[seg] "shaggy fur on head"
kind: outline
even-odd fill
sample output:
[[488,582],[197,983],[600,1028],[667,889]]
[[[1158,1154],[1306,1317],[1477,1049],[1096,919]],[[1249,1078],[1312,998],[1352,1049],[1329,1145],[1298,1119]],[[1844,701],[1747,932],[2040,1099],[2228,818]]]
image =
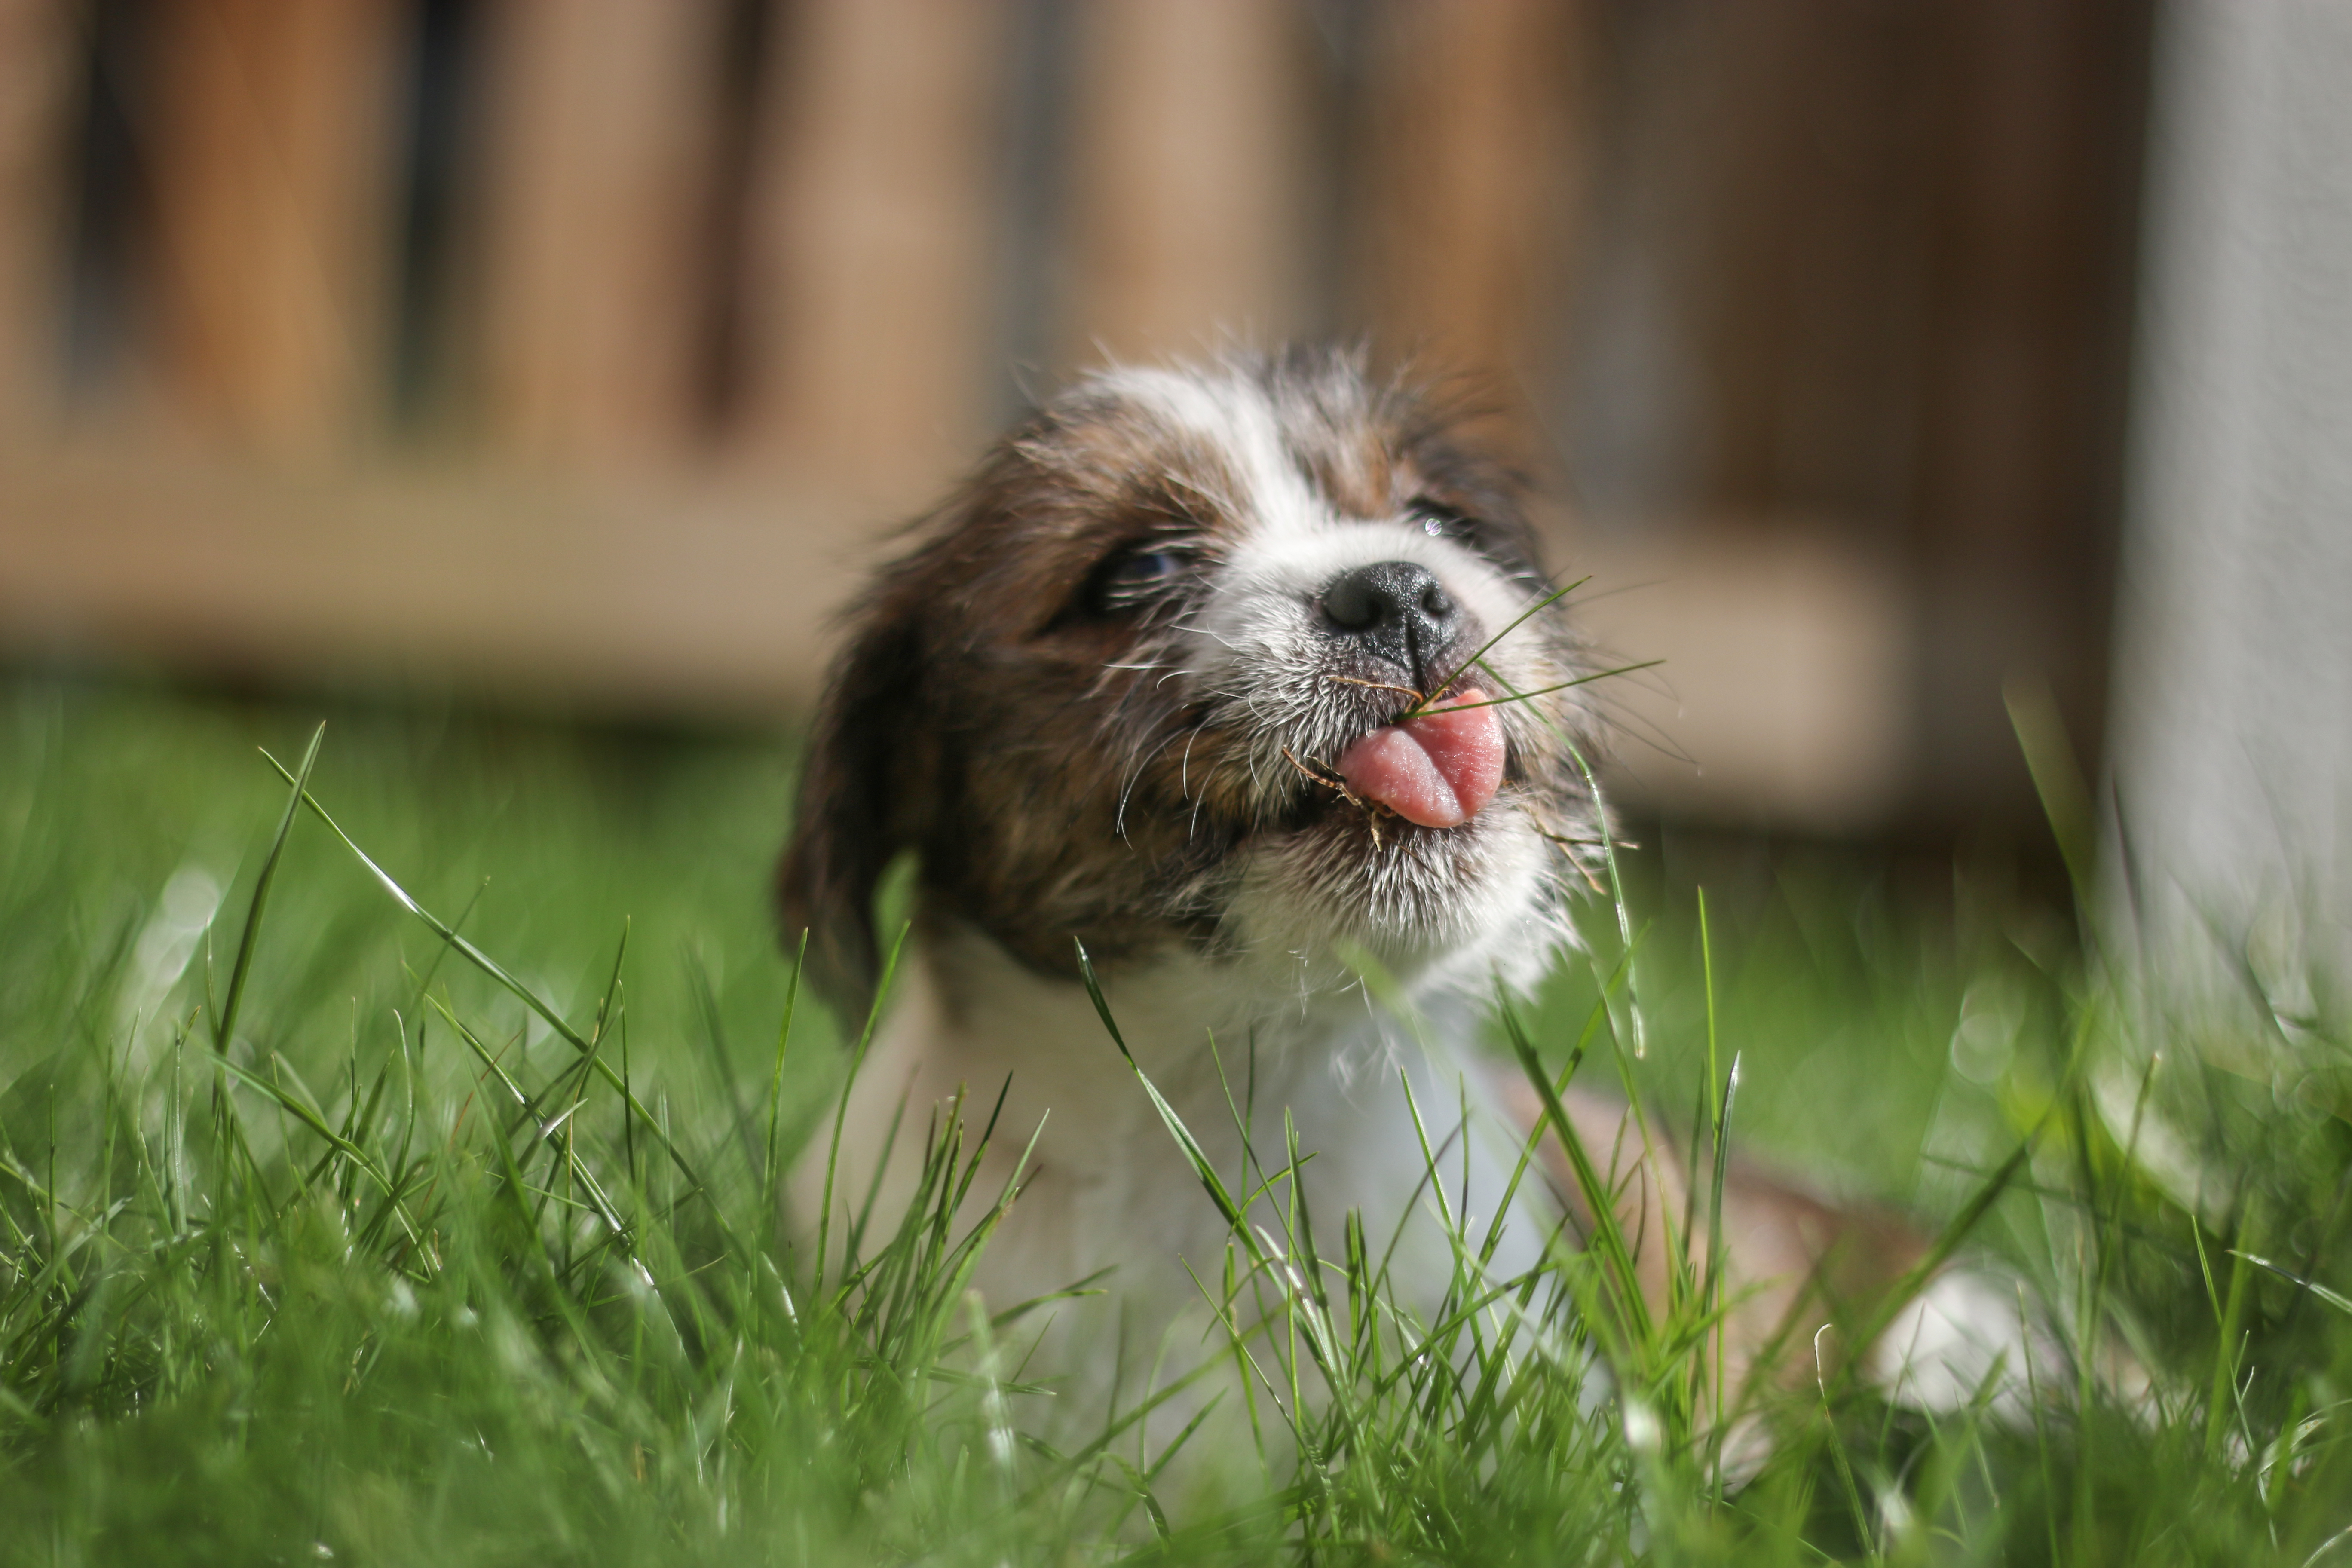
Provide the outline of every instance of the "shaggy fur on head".
[[[875,972],[872,891],[894,854],[918,852],[924,915],[966,921],[1039,973],[1070,975],[1074,936],[1103,963],[1137,959],[1176,946],[1214,957],[1348,940],[1407,966],[1491,945],[1498,905],[1521,917],[1556,908],[1559,879],[1594,821],[1569,739],[1591,748],[1590,717],[1572,690],[1497,708],[1507,743],[1503,796],[1466,824],[1428,829],[1366,806],[1327,782],[1348,744],[1442,693],[1554,688],[1584,668],[1559,611],[1530,619],[1471,668],[1468,657],[1544,595],[1517,477],[1463,439],[1455,409],[1409,382],[1371,379],[1349,354],[1298,353],[1182,370],[1114,370],[1090,377],[1007,436],[865,597],[821,714],[780,890],[786,926],[814,931],[822,973],[838,996],[858,997]],[[1321,632],[1318,594],[1344,567],[1389,559],[1427,566],[1464,607],[1448,640],[1402,665]]]

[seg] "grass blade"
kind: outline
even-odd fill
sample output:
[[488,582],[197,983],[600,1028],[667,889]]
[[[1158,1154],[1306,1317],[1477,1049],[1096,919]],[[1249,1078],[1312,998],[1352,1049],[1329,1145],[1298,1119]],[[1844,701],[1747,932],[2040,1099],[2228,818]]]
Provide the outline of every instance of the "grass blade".
[[226,1054],[232,1039],[266,908],[286,843],[320,750],[325,726],[323,721],[314,729],[297,772],[287,775],[292,787],[261,865],[232,966],[231,976],[214,1030],[215,1049]]
[[1486,655],[1521,626],[1591,580],[1588,574],[1538,599],[1491,637],[1469,656],[1458,662],[1454,669],[1421,701],[1401,717],[1399,721],[1423,714],[1470,668],[1482,665]]
[[[1446,709],[1449,713],[1528,701],[1538,697],[1573,689],[1618,676],[1661,666],[1667,661],[1661,658],[1618,667],[1525,691],[1513,691],[1507,696],[1477,701],[1453,704]],[[1412,717],[1429,710],[1424,707],[1405,717]]]
[[804,969],[809,932],[803,929],[794,955],[782,1021],[779,1028],[772,1080],[765,1140],[765,1180],[770,1190],[774,1191],[777,1183],[778,1138],[786,1053]]
[[902,923],[885,962],[836,1103],[824,1172],[811,1294],[821,1300],[830,1237],[832,1205],[847,1106],[886,1003],[899,959],[911,928],[911,922]]

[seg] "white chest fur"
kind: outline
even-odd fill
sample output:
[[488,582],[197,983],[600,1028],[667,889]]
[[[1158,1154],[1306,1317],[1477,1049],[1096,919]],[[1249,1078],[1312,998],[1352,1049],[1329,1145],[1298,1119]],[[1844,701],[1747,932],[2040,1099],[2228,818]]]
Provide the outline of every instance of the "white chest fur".
[[[968,1123],[979,1123],[1003,1091],[1003,1110],[964,1219],[973,1220],[1002,1188],[1034,1132],[1021,1193],[984,1252],[973,1282],[995,1311],[1098,1276],[1102,1296],[1057,1303],[1028,1322],[1022,1347],[1036,1342],[1028,1376],[1062,1382],[1075,1407],[1110,1381],[1157,1366],[1164,1377],[1202,1354],[1198,1331],[1224,1268],[1230,1228],[1078,984],[1036,976],[975,933],[951,933],[915,959],[846,1105],[833,1198],[834,1235],[875,1183],[877,1159],[889,1148],[872,1212],[891,1224],[912,1194],[931,1108],[963,1089]],[[1213,961],[1177,955],[1104,977],[1107,999],[1139,1066],[1167,1098],[1236,1198],[1255,1194],[1248,1216],[1268,1251],[1294,1251],[1294,1202],[1303,1198],[1321,1253],[1334,1255],[1349,1212],[1359,1215],[1370,1248],[1390,1251],[1391,1287],[1397,1304],[1427,1319],[1442,1302],[1454,1263],[1444,1215],[1478,1243],[1496,1222],[1519,1148],[1495,1112],[1469,1052],[1472,1013],[1450,997],[1432,998],[1411,1026],[1370,1002],[1360,984],[1301,991]],[[1547,1220],[1530,1194],[1505,1216],[1490,1267],[1498,1278],[1524,1271],[1540,1257]],[[795,1174],[793,1200],[805,1232],[823,1200],[824,1137]],[[1295,1183],[1284,1176],[1294,1134],[1300,1161]]]

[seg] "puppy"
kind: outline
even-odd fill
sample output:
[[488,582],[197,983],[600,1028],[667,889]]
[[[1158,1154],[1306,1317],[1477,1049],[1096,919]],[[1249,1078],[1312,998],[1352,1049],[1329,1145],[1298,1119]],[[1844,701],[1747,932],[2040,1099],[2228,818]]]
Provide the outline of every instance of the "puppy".
[[[1390,1262],[1400,1306],[1430,1319],[1456,1268],[1432,1186],[1475,1237],[1500,1228],[1489,1271],[1499,1281],[1538,1265],[1552,1237],[1593,1224],[1552,1143],[1556,1191],[1510,1178],[1540,1105],[1476,1049],[1494,988],[1528,985],[1571,935],[1566,903],[1594,880],[1603,812],[1587,770],[1601,740],[1585,678],[1593,666],[1539,568],[1518,479],[1481,450],[1445,400],[1339,352],[1305,352],[1091,374],[1007,436],[863,596],[816,721],[779,890],[786,930],[808,932],[810,973],[848,1017],[866,1010],[881,961],[873,900],[895,858],[914,854],[914,937],[893,1001],[843,1110],[830,1233],[842,1236],[853,1208],[895,1215],[916,1184],[925,1117],[960,1090],[1003,1106],[972,1209],[991,1201],[1035,1133],[1018,1194],[979,1262],[974,1283],[996,1310],[1095,1279],[1105,1294],[1055,1304],[1027,1368],[1093,1420],[1113,1390],[1199,1357],[1232,1231],[1135,1076],[1142,1070],[1238,1194],[1298,1154],[1292,1178],[1327,1239],[1351,1211]],[[1832,1279],[1864,1297],[1918,1255],[1916,1242],[1748,1174],[1731,1194],[1738,1368],[1775,1339],[1796,1345],[1807,1377]],[[1601,1170],[1656,1308],[1668,1289],[1667,1237],[1689,1214],[1670,1151],[1644,1149],[1622,1106],[1571,1095],[1570,1120]],[[811,1230],[827,1191],[824,1139],[791,1194]],[[1081,942],[1134,1065],[1114,1045],[1079,973]],[[1290,1191],[1279,1182],[1252,1215],[1263,1236]]]

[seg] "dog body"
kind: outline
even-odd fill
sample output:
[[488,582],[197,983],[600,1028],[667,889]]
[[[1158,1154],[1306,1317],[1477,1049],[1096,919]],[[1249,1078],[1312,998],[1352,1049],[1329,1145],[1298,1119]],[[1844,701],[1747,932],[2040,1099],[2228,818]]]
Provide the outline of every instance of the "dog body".
[[[1402,1307],[1428,1320],[1456,1277],[1447,1223],[1496,1247],[1486,1267],[1499,1280],[1533,1267],[1562,1226],[1592,1222],[1573,1194],[1512,1180],[1533,1119],[1475,1055],[1480,1013],[1496,990],[1529,984],[1571,935],[1566,900],[1592,879],[1603,818],[1591,784],[1590,662],[1538,570],[1517,480],[1465,438],[1463,419],[1411,384],[1375,380],[1349,355],[1313,353],[1093,375],[1008,437],[861,602],[813,736],[795,839],[779,874],[786,929],[809,931],[810,970],[849,1016],[863,1012],[879,972],[873,895],[895,857],[915,854],[915,939],[894,1004],[844,1106],[837,1166],[825,1138],[793,1179],[798,1215],[839,1238],[863,1212],[894,1216],[914,1189],[933,1109],[962,1092],[968,1125],[1003,1100],[967,1219],[992,1203],[1034,1134],[1021,1191],[982,1258],[975,1282],[997,1311],[1093,1279],[1104,1295],[1055,1303],[1024,1376],[1061,1382],[1073,1416],[1198,1362],[1233,1233],[1140,1083],[1148,1076],[1265,1235],[1302,1194],[1328,1255],[1353,1213]],[[1617,1215],[1643,1248],[1645,1284],[1664,1291],[1666,1232],[1689,1213],[1672,1160],[1629,1140],[1623,1108],[1578,1097],[1570,1110],[1581,1141],[1618,1171]],[[1752,1182],[1731,1203],[1783,1276],[1742,1310],[1787,1318],[1837,1238],[1833,1215]],[[1134,1065],[1115,1046],[1079,976],[1083,943]],[[1916,1249],[1887,1247],[1889,1277]]]

